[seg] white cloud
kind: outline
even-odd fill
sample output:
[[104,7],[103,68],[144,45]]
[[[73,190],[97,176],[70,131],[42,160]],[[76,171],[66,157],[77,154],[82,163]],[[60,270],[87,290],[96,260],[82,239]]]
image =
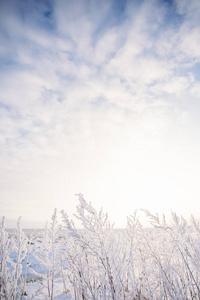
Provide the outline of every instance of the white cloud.
[[175,77],[167,78],[166,80],[161,83],[156,84],[152,89],[155,94],[159,94],[162,95],[167,93],[168,94],[176,96],[174,97],[179,97],[184,95],[186,91],[190,84],[190,79],[186,77],[174,76]]
[[194,63],[200,62],[200,28],[192,28],[194,29],[190,29],[182,30],[184,31],[180,34],[181,36],[179,40],[180,46],[179,44],[180,51],[182,51],[185,55],[185,57],[192,59]]
[[186,16],[186,18],[190,20],[190,22],[195,22],[193,23],[199,22],[200,11],[200,7],[199,2],[198,0],[191,0],[189,6],[187,0],[177,0],[175,1],[177,6],[178,12],[180,14]]
[[[3,34],[2,58],[1,79],[0,135],[1,151],[0,164],[2,212],[12,219],[21,214],[28,219],[36,220],[40,206],[39,218],[48,218],[54,207],[65,208],[71,213],[75,208],[75,193],[81,192],[98,206],[103,206],[110,212],[113,219],[122,212],[126,215],[140,205],[159,210],[173,208],[175,201],[187,201],[184,190],[187,196],[191,187],[195,189],[197,172],[194,163],[189,161],[191,156],[199,166],[198,151],[200,147],[197,139],[199,126],[197,104],[199,92],[199,83],[193,74],[193,65],[198,61],[199,51],[198,27],[191,19],[191,14],[182,3],[177,4],[179,13],[184,14],[181,22],[176,26],[166,23],[168,7],[157,2],[144,1],[141,5],[128,0],[120,22],[113,8],[116,3],[109,1],[84,2],[56,1],[51,8],[51,19],[45,19],[44,13],[47,8],[39,5],[32,14],[30,8],[26,13],[27,3],[24,7],[8,6],[1,11]],[[188,183],[187,173],[188,169],[193,182]],[[19,12],[23,7],[25,18],[21,18]],[[195,145],[196,152],[186,145]],[[117,200],[120,205],[113,210]],[[158,202],[162,196],[164,202]],[[194,195],[194,202],[199,194]],[[196,4],[192,2],[193,10]]]

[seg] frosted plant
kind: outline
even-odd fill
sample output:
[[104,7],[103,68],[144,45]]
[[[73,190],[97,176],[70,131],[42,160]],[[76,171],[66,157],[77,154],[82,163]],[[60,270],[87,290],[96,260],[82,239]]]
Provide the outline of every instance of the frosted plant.
[[29,259],[30,255],[34,248],[34,244],[37,237],[36,235],[36,231],[33,231],[27,238],[27,247],[26,256],[24,260],[25,262],[23,276],[23,282],[21,296],[22,294],[22,299],[27,296],[26,291],[27,278],[27,274],[28,268],[32,267],[31,266],[31,262],[29,262]]
[[28,238],[27,237],[23,231],[21,225],[21,218],[19,218],[16,229],[15,229],[13,237],[13,251],[15,255],[15,262],[14,260],[10,260],[10,262],[13,268],[12,275],[12,282],[11,297],[10,299],[20,298],[21,294],[24,289],[24,280],[22,272],[22,265],[24,260],[26,259],[27,251]]
[[119,243],[115,241],[113,230],[113,227],[108,220],[107,214],[104,214],[102,210],[98,213],[92,206],[86,202],[81,194],[79,194],[79,204],[77,207],[77,213],[76,218],[80,220],[83,227],[80,231],[76,229],[72,221],[70,221],[67,215],[62,210],[62,215],[68,231],[68,235],[71,241],[70,248],[67,249],[66,255],[69,271],[69,279],[73,287],[75,299],[120,299],[118,296],[121,290],[121,281],[122,279],[119,274],[119,267],[116,266],[117,262],[116,257],[119,253]]
[[40,285],[36,293],[31,297],[34,298],[39,292],[47,299],[54,299],[58,291],[56,290],[55,285],[55,278],[57,274],[59,274],[60,270],[59,255],[60,249],[59,247],[60,227],[57,222],[57,213],[56,208],[52,217],[50,229],[47,222],[44,231],[40,235],[37,240],[35,244],[34,255],[38,261],[45,269],[44,273],[39,273],[32,269],[31,270],[32,273],[41,279]]
[[22,265],[27,253],[27,238],[22,229],[21,224],[21,218],[19,218],[16,229],[14,231],[14,235],[10,239],[5,231],[4,219],[2,223],[1,234],[1,245],[2,243],[1,252],[1,277],[2,285],[1,289],[3,293],[4,299],[18,299],[22,296],[22,292],[24,289],[24,280],[22,272]]
[[[158,215],[154,216],[147,211],[145,211],[147,216],[149,217],[152,225],[156,228],[160,228],[162,234],[159,238],[160,245],[159,249],[156,249],[155,241],[153,244],[152,239],[146,244],[159,270],[160,278],[160,282],[162,287],[164,300],[168,297],[172,299],[200,299],[199,286],[199,263],[197,262],[199,257],[199,240],[197,243],[194,238],[193,228],[187,224],[186,220],[182,217],[178,217],[175,213],[172,213],[172,223],[167,225],[165,220],[161,222]],[[193,223],[194,225],[194,218]]]
[[[34,261],[31,269],[37,280],[35,291],[28,295],[30,299],[54,299],[64,291],[67,300],[172,300],[179,300],[200,299],[200,224],[193,216],[190,223],[173,213],[171,222],[166,222],[165,216],[153,215],[148,210],[144,211],[152,227],[146,228],[142,226],[137,216],[137,212],[127,218],[127,228],[118,233],[110,223],[106,214],[101,209],[98,213],[90,203],[86,202],[80,193],[76,217],[82,225],[82,229],[77,229],[72,220],[69,219],[66,213],[62,210],[62,215],[66,230],[61,231],[57,221],[57,215],[55,209],[50,226],[46,225],[44,230],[36,236],[27,237],[22,230],[19,219],[13,236],[9,236],[5,228],[5,218],[2,219],[0,231],[0,299],[12,300],[25,298],[30,286],[26,286],[28,268],[30,268],[31,258],[33,254],[38,263],[39,271],[36,272]],[[62,279],[63,285],[58,290],[57,277]]]
[[0,299],[6,299],[8,300],[10,296],[10,292],[11,284],[10,282],[11,278],[11,274],[10,269],[7,265],[10,260],[9,256],[13,248],[13,243],[11,239],[9,237],[8,232],[6,232],[5,223],[5,217],[3,217],[2,220],[0,230]]
[[150,238],[151,231],[150,233],[148,229],[143,228],[137,217],[137,210],[134,214],[127,218],[127,226],[126,230],[127,240],[127,251],[129,263],[128,266],[128,274],[129,274],[128,278],[129,288],[132,292],[133,299],[153,299],[153,291],[155,288],[155,282],[152,261],[152,259],[147,250],[147,243]]

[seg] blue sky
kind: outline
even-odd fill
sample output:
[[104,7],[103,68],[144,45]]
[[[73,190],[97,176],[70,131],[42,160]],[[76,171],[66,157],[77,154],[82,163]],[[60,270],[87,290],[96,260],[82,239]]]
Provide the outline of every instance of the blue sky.
[[110,219],[120,227],[126,225],[126,217],[138,208],[146,208],[154,212],[169,214],[170,209],[187,217],[191,214],[200,217],[200,193],[199,189],[200,167],[200,6],[199,0],[149,1],[117,1],[86,1],[13,1],[0,1],[0,191],[1,214],[7,217],[8,226],[12,226],[19,216],[23,217],[24,226],[39,226],[50,217],[55,207],[66,210],[70,216],[76,211],[77,199],[74,195],[80,192],[98,209],[102,207],[108,212]]

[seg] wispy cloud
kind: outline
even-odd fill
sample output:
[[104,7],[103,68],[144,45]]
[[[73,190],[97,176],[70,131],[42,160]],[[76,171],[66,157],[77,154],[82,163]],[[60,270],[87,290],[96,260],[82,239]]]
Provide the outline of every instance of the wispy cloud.
[[[200,145],[198,137],[200,80],[199,74],[200,52],[200,1],[192,0],[189,6],[186,1],[58,1],[32,1],[19,3],[9,0],[1,1],[0,16],[1,38],[0,49],[0,95],[0,127],[1,199],[2,213],[13,219],[22,214],[33,220],[37,219],[38,206],[45,219],[55,206],[59,208],[67,207],[71,213],[75,207],[73,195],[81,191],[98,205],[106,207],[113,217],[120,212],[126,214],[139,205],[150,205],[146,199],[149,195],[140,192],[144,185],[149,186],[152,208],[160,210],[179,206],[174,204],[176,199],[180,202],[189,180],[182,166],[186,164],[193,182],[187,186],[195,189],[196,167],[188,161],[196,159],[196,166],[200,163],[197,155]],[[167,188],[169,192],[165,196],[171,199],[168,204],[160,203],[158,199],[165,194]],[[112,213],[113,204],[123,198],[124,193],[127,200],[119,201],[119,209]],[[183,193],[178,186],[181,182],[186,184]],[[156,191],[156,179],[163,188]],[[133,198],[138,199],[135,204],[131,204]],[[111,200],[104,203],[106,196]],[[177,178],[179,183],[175,185]]]

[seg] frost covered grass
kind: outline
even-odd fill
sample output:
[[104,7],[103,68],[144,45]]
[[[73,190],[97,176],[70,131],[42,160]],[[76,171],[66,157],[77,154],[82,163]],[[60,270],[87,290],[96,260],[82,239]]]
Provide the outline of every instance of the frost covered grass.
[[45,229],[27,234],[22,230],[20,218],[12,235],[8,234],[5,227],[5,218],[2,219],[0,234],[0,299],[56,299],[87,300],[91,299],[102,300],[110,299],[115,300],[127,299],[134,300],[173,299],[177,300],[200,299],[200,223],[192,217],[189,225],[183,218],[172,213],[171,223],[167,223],[164,216],[153,215],[148,211],[143,211],[153,228],[146,228],[141,225],[136,212],[131,216],[127,218],[127,226],[125,230],[116,231],[110,223],[107,216],[103,211],[97,212],[80,194],[76,217],[81,222],[83,229],[77,229],[73,222],[64,211],[61,212],[63,220],[62,226],[58,224],[56,209],[52,217],[50,225],[46,224]]

